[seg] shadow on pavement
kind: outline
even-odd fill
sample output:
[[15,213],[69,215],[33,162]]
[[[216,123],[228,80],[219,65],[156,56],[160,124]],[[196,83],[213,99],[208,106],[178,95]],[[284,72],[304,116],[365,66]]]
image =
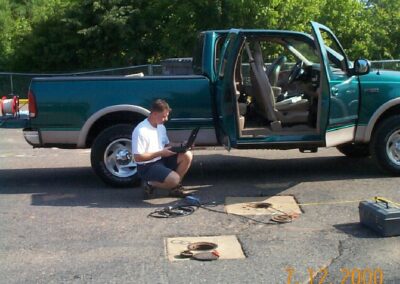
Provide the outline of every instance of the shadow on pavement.
[[[377,178],[386,178],[383,174],[379,173],[373,162],[369,159],[351,159],[344,157],[319,157],[288,159],[265,159],[220,155],[210,155],[196,156],[191,169],[183,184],[194,189],[194,194],[204,202],[212,201],[222,205],[226,196],[270,196],[275,195],[301,182]],[[32,205],[39,206],[76,206],[99,207],[158,207],[176,204],[176,200],[166,199],[160,204],[153,204],[143,201],[143,191],[140,187],[124,189],[108,187],[100,181],[89,167],[82,168],[47,168],[0,170],[0,194],[32,194]],[[261,189],[258,185],[260,184],[264,185]]]
[[348,235],[350,235],[355,238],[369,238],[367,239],[374,238],[382,238],[382,237],[372,230],[364,226],[358,222],[356,223],[346,223],[333,225],[336,229]]

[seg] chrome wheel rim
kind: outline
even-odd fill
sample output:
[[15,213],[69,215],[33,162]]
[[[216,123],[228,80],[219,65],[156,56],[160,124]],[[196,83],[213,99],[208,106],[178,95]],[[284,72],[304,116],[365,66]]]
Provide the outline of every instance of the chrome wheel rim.
[[131,150],[131,139],[122,138],[117,140],[116,140],[109,144],[105,151],[104,156],[104,163],[108,171],[115,176],[124,178],[125,177],[129,177],[135,175],[137,172],[137,165],[133,160],[133,156]]
[[397,130],[391,134],[387,142],[386,147],[386,151],[388,158],[389,156],[390,161],[399,166],[400,166],[400,130]]

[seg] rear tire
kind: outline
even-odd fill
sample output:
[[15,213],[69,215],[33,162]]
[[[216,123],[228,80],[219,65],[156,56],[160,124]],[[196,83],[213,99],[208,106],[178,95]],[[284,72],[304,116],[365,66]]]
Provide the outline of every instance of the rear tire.
[[373,136],[371,147],[371,153],[375,161],[382,171],[390,174],[396,176],[400,176],[400,116],[392,116],[379,123],[375,132]]
[[348,157],[353,158],[361,158],[370,156],[370,153],[369,144],[360,144],[348,143],[350,144],[345,144],[337,146],[336,148],[343,154]]
[[131,136],[135,125],[123,124],[117,124],[106,129],[99,134],[93,143],[91,153],[91,164],[94,171],[105,183],[114,187],[131,187],[139,184],[140,180],[137,175],[137,166],[133,159],[131,143]]

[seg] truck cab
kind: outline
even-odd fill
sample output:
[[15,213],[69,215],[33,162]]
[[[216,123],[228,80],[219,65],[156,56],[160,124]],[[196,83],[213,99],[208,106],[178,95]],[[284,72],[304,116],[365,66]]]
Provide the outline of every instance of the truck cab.
[[[314,151],[317,147],[336,146],[354,141],[357,125],[360,101],[360,87],[359,76],[369,73],[369,63],[365,60],[357,60],[354,64],[350,62],[335,35],[326,27],[317,23],[312,23],[313,35],[289,31],[245,30],[232,29],[226,34],[224,43],[221,49],[215,84],[215,105],[218,117],[217,122],[218,137],[226,147],[245,148],[269,148],[288,149],[295,148]],[[268,66],[264,62],[271,62]]]

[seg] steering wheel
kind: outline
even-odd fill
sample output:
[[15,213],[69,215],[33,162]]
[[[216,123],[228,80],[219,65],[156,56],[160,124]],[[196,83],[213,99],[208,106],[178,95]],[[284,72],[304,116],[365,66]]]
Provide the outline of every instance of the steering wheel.
[[294,82],[298,77],[304,73],[303,66],[304,66],[304,62],[300,60],[295,64],[290,72],[289,76],[288,77],[288,84],[290,84]]

